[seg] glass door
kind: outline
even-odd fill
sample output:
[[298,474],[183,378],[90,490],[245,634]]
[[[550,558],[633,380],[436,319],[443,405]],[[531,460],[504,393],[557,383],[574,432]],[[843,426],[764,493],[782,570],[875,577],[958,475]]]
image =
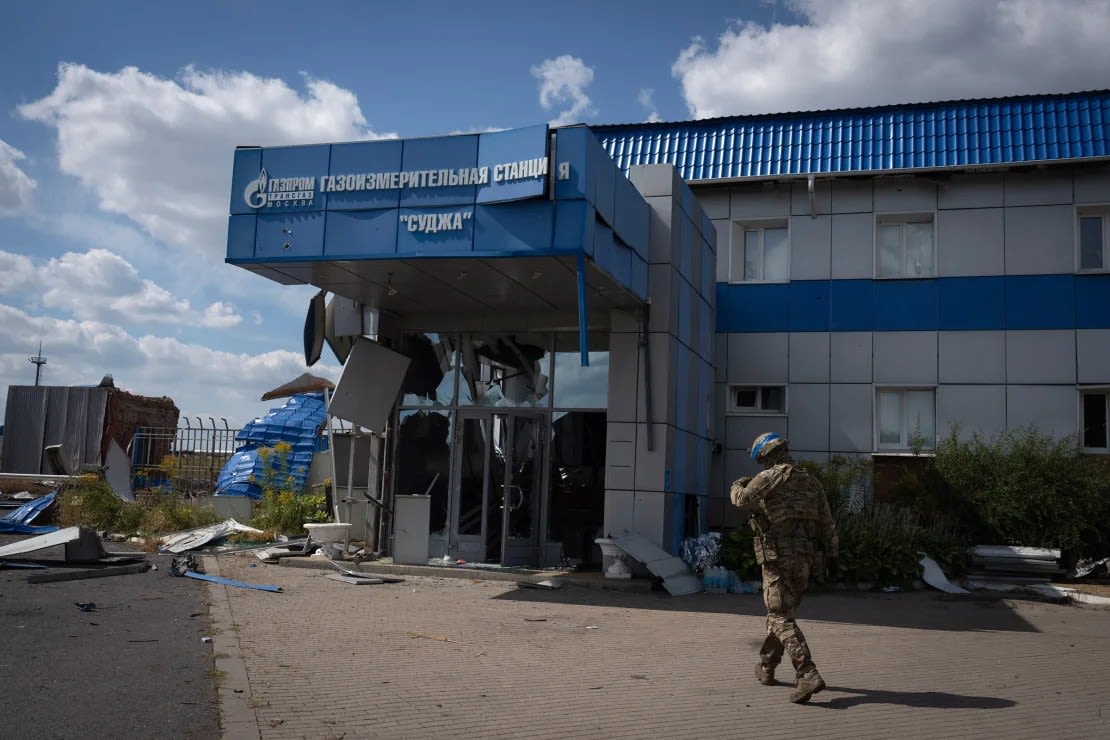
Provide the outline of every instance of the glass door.
[[538,563],[538,515],[543,497],[546,459],[544,413],[527,410],[500,410],[472,409],[460,413],[460,422],[457,428],[455,473],[453,487],[456,492],[453,519],[457,555],[463,560],[511,565],[524,565]]

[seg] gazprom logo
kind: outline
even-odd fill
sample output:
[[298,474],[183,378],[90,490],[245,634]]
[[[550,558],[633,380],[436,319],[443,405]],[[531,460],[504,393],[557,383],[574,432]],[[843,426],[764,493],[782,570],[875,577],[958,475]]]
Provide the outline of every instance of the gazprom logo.
[[255,209],[281,207],[307,206],[313,202],[315,194],[315,177],[285,178],[270,178],[264,167],[260,172],[258,178],[248,183],[243,194],[244,200],[249,207]]

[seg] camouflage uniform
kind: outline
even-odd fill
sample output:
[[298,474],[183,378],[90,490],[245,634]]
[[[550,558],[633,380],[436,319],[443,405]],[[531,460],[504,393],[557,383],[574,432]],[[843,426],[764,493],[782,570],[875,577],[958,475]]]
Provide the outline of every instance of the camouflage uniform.
[[[826,557],[835,558],[837,554],[837,536],[826,496],[820,482],[796,466],[786,450],[785,439],[761,461],[769,467],[753,479],[740,479],[732,484],[731,503],[752,516],[750,524],[755,532],[755,556],[762,568],[764,601],[767,608],[767,636],[760,650],[760,664],[756,666],[756,676],[763,684],[773,683],[773,673],[786,651],[796,672],[798,689],[791,701],[805,701],[825,685],[817,672],[804,636],[796,622],[796,612],[808,584],[815,553],[814,540],[821,540]],[[806,677],[812,684],[821,686],[807,693],[801,688]]]

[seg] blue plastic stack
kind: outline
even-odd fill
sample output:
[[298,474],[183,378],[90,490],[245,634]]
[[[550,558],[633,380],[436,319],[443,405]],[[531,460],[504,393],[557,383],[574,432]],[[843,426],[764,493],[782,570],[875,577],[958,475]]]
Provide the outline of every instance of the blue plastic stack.
[[[222,469],[216,484],[216,495],[234,495],[261,498],[262,492],[257,482],[262,480],[266,473],[263,461],[259,455],[260,448],[276,446],[281,441],[292,446],[287,457],[288,475],[292,476],[297,490],[302,490],[306,483],[314,454],[320,446],[320,431],[326,421],[326,408],[322,394],[298,394],[289,398],[282,407],[270,410],[266,415],[247,424],[236,437],[241,444]],[[271,470],[278,473],[278,456],[270,455]]]

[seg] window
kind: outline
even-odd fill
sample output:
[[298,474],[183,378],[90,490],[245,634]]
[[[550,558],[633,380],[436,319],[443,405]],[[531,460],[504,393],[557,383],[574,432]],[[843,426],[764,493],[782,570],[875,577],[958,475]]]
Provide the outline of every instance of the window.
[[876,437],[878,449],[934,449],[936,436],[935,429],[935,389],[876,389]]
[[786,386],[731,385],[729,389],[729,412],[736,414],[786,414]]
[[1110,391],[1104,390],[1082,391],[1080,408],[1082,437],[1081,445],[1084,450],[1090,452],[1110,452],[1108,441],[1108,407],[1110,403]]
[[895,278],[927,277],[936,275],[933,218],[931,214],[916,215],[880,216],[877,223],[876,273],[878,277]]
[[1078,213],[1078,262],[1079,270],[1105,270],[1110,268],[1110,206],[1096,209],[1080,209]]
[[733,223],[732,232],[730,262],[730,282],[785,281],[789,279],[788,229],[785,221],[761,223]]

